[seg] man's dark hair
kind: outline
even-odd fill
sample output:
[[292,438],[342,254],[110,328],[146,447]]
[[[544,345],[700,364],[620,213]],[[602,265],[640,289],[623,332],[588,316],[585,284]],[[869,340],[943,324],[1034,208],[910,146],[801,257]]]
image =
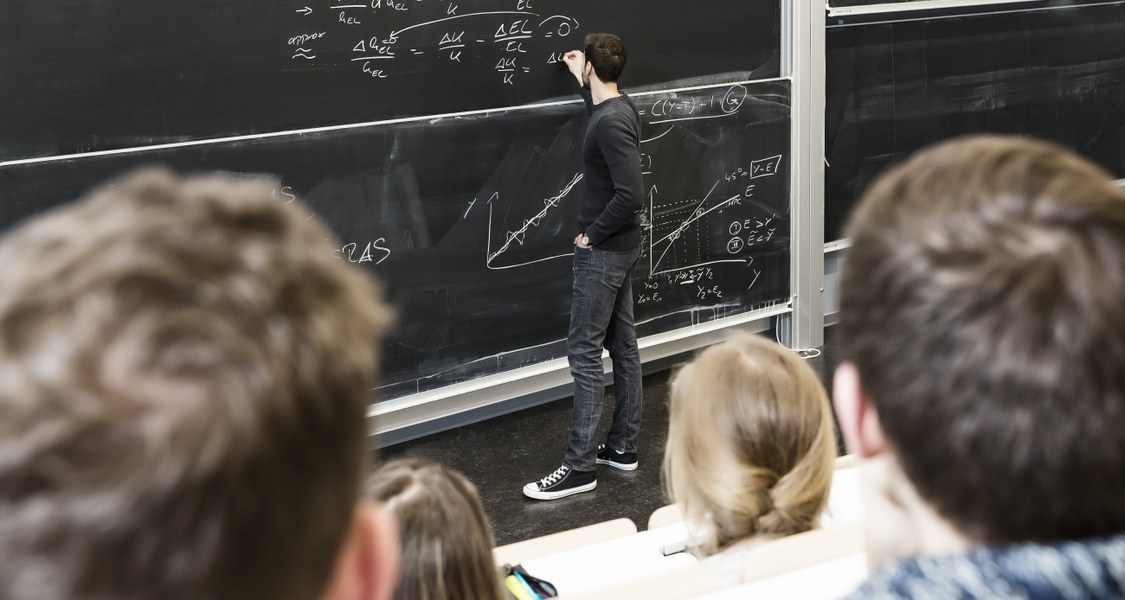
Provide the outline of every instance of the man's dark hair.
[[623,72],[627,59],[626,51],[621,39],[615,35],[607,33],[589,33],[584,38],[584,50],[585,60],[591,64],[598,79],[604,83],[617,82]]
[[846,231],[852,241],[843,270],[840,333],[843,358],[856,364],[864,392],[873,404],[893,452],[920,496],[963,533],[982,545],[1073,539],[1125,532],[1125,195],[1098,166],[1054,145],[1016,138],[974,137],[948,142],[922,152],[880,178],[868,191]]
[[0,244],[0,547],[0,597],[11,600],[110,598],[309,599],[323,594],[353,518],[369,460],[366,413],[378,358],[378,339],[388,319],[378,289],[368,277],[333,257],[332,234],[297,203],[286,204],[274,182],[217,175],[183,179],[162,171],[148,171],[113,182],[84,199],[18,228]]

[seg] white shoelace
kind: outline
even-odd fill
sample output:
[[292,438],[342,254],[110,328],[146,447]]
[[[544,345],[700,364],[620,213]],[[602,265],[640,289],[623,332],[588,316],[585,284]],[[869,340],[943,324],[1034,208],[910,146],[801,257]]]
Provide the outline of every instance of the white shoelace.
[[559,468],[545,478],[541,479],[539,487],[542,488],[552,485],[563,477],[569,469],[565,466],[560,466]]

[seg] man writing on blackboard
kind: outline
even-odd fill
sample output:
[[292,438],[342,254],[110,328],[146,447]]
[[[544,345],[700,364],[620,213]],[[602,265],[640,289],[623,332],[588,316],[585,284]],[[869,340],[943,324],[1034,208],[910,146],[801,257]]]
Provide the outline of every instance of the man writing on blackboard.
[[[562,465],[547,476],[522,488],[526,497],[550,501],[596,488],[595,464],[602,464],[628,471],[637,469],[637,440],[640,428],[642,395],[640,361],[634,325],[631,271],[639,255],[641,236],[639,222],[642,194],[642,177],[640,163],[640,119],[632,100],[618,91],[617,82],[626,63],[626,51],[619,36],[593,32],[584,38],[584,50],[568,52],[564,58],[571,74],[578,80],[590,117],[583,147],[584,191],[579,209],[574,254],[573,296],[567,353],[575,383],[572,424]],[[606,444],[598,446],[595,440],[604,397],[603,348],[608,349],[613,363],[615,400],[613,421]]]

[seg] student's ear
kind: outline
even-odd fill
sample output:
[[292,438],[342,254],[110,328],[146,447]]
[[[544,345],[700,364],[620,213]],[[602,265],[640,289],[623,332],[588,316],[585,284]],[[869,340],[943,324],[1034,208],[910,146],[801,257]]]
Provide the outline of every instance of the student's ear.
[[336,568],[322,600],[390,600],[393,595],[399,569],[399,544],[397,524],[391,511],[375,503],[362,503],[356,508],[351,527],[337,560]]
[[858,371],[853,363],[843,362],[836,368],[833,384],[833,401],[838,421],[849,453],[857,453],[864,458],[870,458],[881,454],[886,451],[886,440],[878,416],[863,389]]

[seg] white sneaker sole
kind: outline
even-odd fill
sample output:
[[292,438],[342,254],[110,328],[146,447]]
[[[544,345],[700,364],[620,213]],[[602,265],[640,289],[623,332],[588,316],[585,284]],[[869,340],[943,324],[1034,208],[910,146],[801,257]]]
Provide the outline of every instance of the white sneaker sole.
[[609,466],[624,471],[634,471],[638,468],[639,462],[629,463],[620,463],[612,461],[612,460],[596,459],[596,464]]
[[588,484],[564,490],[552,492],[547,492],[539,491],[535,483],[530,483],[524,486],[523,491],[524,495],[533,499],[542,500],[551,500],[558,499],[585,492],[590,491],[596,488],[597,481],[595,480]]

